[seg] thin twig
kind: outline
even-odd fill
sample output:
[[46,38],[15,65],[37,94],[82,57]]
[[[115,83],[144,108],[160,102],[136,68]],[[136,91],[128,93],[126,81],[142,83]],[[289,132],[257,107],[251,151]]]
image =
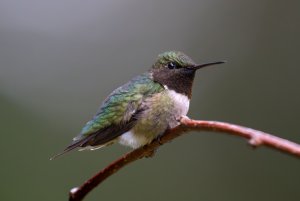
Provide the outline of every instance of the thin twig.
[[248,139],[249,144],[255,147],[263,145],[270,147],[295,156],[300,157],[300,145],[290,141],[274,136],[270,134],[259,131],[249,128],[227,123],[214,121],[205,121],[193,120],[186,117],[182,117],[180,121],[180,125],[172,129],[167,131],[160,139],[155,140],[151,143],[143,147],[134,150],[126,154],[117,160],[115,161],[88,180],[81,186],[72,189],[69,194],[69,201],[80,201],[93,189],[103,181],[110,176],[122,168],[126,165],[132,162],[145,157],[153,156],[156,149],[160,146],[185,133],[188,131],[217,131],[230,134]]

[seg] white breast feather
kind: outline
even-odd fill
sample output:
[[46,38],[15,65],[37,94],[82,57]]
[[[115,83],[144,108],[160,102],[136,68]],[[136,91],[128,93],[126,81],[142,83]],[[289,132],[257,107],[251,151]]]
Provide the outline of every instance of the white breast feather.
[[169,90],[168,92],[170,96],[174,102],[174,104],[177,110],[177,112],[179,116],[186,115],[188,113],[189,107],[189,103],[190,101],[187,96],[176,92],[173,90]]

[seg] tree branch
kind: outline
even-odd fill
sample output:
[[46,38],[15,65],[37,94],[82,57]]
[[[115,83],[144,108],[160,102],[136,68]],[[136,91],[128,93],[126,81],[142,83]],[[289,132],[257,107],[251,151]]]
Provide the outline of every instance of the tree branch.
[[167,131],[160,139],[155,140],[149,144],[142,147],[134,150],[126,154],[120,158],[109,165],[91,178],[86,181],[82,186],[71,189],[69,196],[69,201],[81,201],[89,192],[103,181],[110,176],[115,173],[126,165],[141,158],[153,156],[157,148],[162,145],[183,134],[187,133],[187,131],[217,131],[230,134],[248,139],[249,144],[255,147],[264,145],[272,148],[295,156],[300,157],[300,145],[290,141],[274,136],[273,135],[245,127],[227,123],[214,121],[207,121],[193,120],[186,117],[182,117],[180,121],[180,125],[172,129]]

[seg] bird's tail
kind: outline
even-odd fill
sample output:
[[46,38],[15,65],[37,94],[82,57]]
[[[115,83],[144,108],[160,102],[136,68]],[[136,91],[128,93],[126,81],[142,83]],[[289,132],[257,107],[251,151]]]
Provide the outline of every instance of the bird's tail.
[[78,147],[83,147],[90,139],[94,137],[92,134],[91,136],[89,136],[78,141],[74,142],[66,148],[63,151],[63,152],[57,154],[50,158],[50,160],[53,160],[62,155],[68,152],[73,150],[74,149]]

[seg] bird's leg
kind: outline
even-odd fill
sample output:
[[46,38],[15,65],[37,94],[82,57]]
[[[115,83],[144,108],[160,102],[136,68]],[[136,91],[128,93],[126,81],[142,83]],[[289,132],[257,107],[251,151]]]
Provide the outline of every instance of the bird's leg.
[[[146,159],[147,158],[149,158],[154,156],[156,152],[157,148],[154,149],[149,151],[145,154]],[[159,134],[156,138],[155,137],[153,141],[156,141],[160,144],[158,145],[162,145],[163,144],[161,140],[161,137],[165,134],[163,133],[161,134]],[[147,146],[146,144],[145,146]]]
[[156,152],[157,149],[152,149],[154,150],[150,150],[145,153],[144,157],[149,158],[154,156]]
[[159,144],[160,145],[162,145],[163,144],[161,140],[161,137],[164,135],[162,134],[158,135],[155,139]]

